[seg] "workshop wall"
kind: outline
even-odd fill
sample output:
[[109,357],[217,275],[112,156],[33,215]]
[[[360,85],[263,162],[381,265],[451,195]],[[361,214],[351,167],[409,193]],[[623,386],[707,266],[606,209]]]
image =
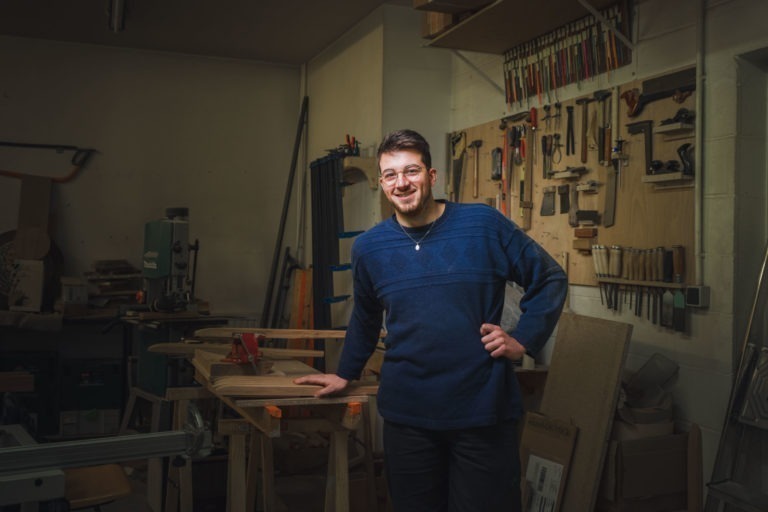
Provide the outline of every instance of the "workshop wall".
[[[5,37],[0,38],[0,62],[4,62],[0,90],[0,139],[27,143],[70,144],[99,151],[72,182],[53,185],[53,238],[64,254],[66,274],[79,275],[99,259],[125,259],[140,268],[145,222],[162,218],[167,207],[184,206],[190,208],[190,236],[200,241],[197,295],[210,302],[215,313],[260,313],[277,231],[276,212],[281,210],[300,105],[298,69],[252,62]],[[41,155],[5,150],[0,155],[1,169],[58,176],[69,171],[69,155]],[[0,232],[16,229],[20,187],[18,180],[0,176]]]
[[[419,33],[420,13],[406,7],[382,6],[307,64],[307,89],[310,101],[308,160],[312,161],[326,154],[326,149],[337,147],[344,142],[347,133],[355,136],[360,143],[361,156],[373,159],[378,145],[384,135],[393,129],[410,128],[420,131],[430,141],[434,165],[442,169],[446,162],[446,128],[449,116],[450,55],[446,50],[423,48]],[[364,181],[344,189],[343,203],[344,225],[346,231],[366,230],[390,213],[379,187],[372,188]],[[332,314],[335,325],[346,325],[351,313],[352,300],[332,305]],[[334,277],[334,291],[336,295],[350,294],[352,288],[350,272],[338,272]],[[341,262],[348,262],[353,238],[327,242],[339,244]],[[334,369],[337,352],[333,347],[328,352],[326,363],[329,369]],[[308,239],[305,254],[310,255],[312,241]]]
[[[701,172],[702,225],[696,236],[704,245],[698,260],[698,274],[712,290],[712,300],[709,309],[691,312],[689,334],[673,333],[629,312],[611,312],[602,304],[597,286],[570,286],[570,308],[577,313],[634,323],[633,337],[627,367],[636,370],[652,353],[659,352],[680,363],[680,373],[674,392],[677,407],[676,418],[681,422],[697,422],[703,429],[704,480],[710,477],[732,381],[733,351],[741,342],[747,312],[743,306],[751,301],[765,241],[765,152],[746,153],[740,149],[765,145],[765,109],[743,101],[738,112],[738,98],[746,93],[737,73],[737,55],[768,47],[768,38],[760,24],[768,15],[768,3],[748,0],[701,2],[694,0],[675,2],[650,0],[637,3],[636,31],[638,43],[631,66],[560,90],[558,100],[563,101],[588,95],[594,91],[688,67],[696,64],[697,14],[700,5],[706,4],[704,73],[706,77],[703,117],[704,123],[703,160],[695,172]],[[503,95],[473,68],[457,58],[453,62],[451,132],[488,123],[515,112],[506,108]],[[465,56],[503,89],[502,57],[464,52]],[[752,84],[752,96],[760,96],[760,86]],[[748,131],[754,125],[762,126],[762,131]],[[764,104],[766,92],[763,84],[762,95]]]

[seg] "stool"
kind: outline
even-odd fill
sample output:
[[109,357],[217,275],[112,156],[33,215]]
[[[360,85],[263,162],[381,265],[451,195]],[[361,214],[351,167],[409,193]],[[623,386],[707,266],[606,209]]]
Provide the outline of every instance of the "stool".
[[95,466],[65,469],[65,496],[72,510],[81,510],[90,508],[100,512],[101,506],[131,494],[131,484],[121,466],[117,464],[107,464]]

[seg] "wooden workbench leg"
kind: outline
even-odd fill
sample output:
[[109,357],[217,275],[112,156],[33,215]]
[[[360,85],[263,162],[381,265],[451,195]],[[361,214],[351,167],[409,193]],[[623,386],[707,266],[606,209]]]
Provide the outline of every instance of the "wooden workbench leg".
[[128,400],[121,420],[121,424],[118,431],[119,434],[126,434],[128,429],[135,405],[136,399],[136,395],[133,388],[131,388]]
[[348,443],[348,431],[344,430],[331,432],[331,439],[329,452],[328,471],[326,482],[325,505],[325,512],[349,512],[349,487],[348,454],[347,441]]
[[277,502],[275,489],[274,470],[274,458],[272,442],[271,438],[259,431],[257,434],[261,452],[262,487],[263,503],[263,508],[264,512],[277,512]]
[[[165,512],[191,511],[193,507],[192,468],[192,458],[185,458],[183,466],[179,467],[175,465],[172,458],[169,464],[166,491]],[[184,399],[172,402],[174,409],[173,430],[182,430],[186,422],[190,403],[189,400]]]
[[[162,512],[163,484],[163,458],[156,457],[148,460],[147,481],[147,497],[150,508],[155,512]],[[151,432],[159,432],[162,409],[162,399],[152,399]]]
[[250,431],[246,479],[246,511],[251,512],[255,510],[256,500],[259,483],[259,472],[261,469],[261,442],[259,433],[253,426]]
[[245,512],[246,492],[246,480],[245,476],[246,460],[246,437],[245,433],[234,433],[229,436],[228,465],[228,476],[227,483],[228,487],[227,498],[227,512]]
[[378,503],[376,487],[376,477],[373,458],[373,429],[371,415],[371,409],[369,403],[365,402],[363,405],[363,440],[365,453],[364,458],[367,479],[367,497],[368,509],[372,511],[378,510]]

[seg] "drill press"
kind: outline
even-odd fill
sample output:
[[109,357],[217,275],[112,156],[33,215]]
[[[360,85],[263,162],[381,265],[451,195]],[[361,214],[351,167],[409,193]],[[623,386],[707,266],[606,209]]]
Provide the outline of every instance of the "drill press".
[[[142,262],[142,273],[144,280],[143,301],[152,311],[164,311],[193,310],[195,306],[194,291],[197,257],[200,242],[190,244],[188,240],[189,233],[188,208],[167,208],[165,218],[145,223],[144,250]],[[190,267],[190,254],[194,250],[194,264]]]

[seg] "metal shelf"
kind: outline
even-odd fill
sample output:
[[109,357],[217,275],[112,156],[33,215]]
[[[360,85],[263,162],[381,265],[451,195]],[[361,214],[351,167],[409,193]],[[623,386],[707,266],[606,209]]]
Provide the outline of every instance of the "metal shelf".
[[633,286],[656,288],[683,289],[687,286],[683,283],[678,283],[662,281],[642,281],[617,278],[612,278],[600,277],[596,279],[601,283],[621,284]]

